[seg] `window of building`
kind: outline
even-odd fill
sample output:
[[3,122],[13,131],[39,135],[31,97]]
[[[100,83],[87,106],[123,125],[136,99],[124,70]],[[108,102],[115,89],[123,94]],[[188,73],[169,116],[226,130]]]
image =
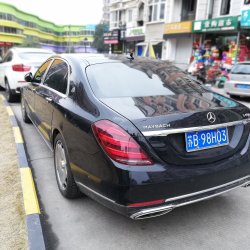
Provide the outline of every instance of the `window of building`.
[[6,18],[6,14],[4,13],[0,13],[0,18],[1,20],[5,20]]
[[165,4],[166,0],[149,0],[149,22],[153,21],[157,21],[164,20],[165,16]]
[[160,18],[161,20],[164,19],[165,13],[165,3],[162,3],[160,7]]
[[195,20],[196,8],[197,4],[197,0],[184,1],[184,0],[182,2],[182,3],[181,21]]
[[114,22],[118,20],[118,16],[117,13],[119,12],[116,11],[114,12],[112,12],[111,15],[111,20]]
[[11,14],[7,14],[7,20],[11,21],[12,19],[12,15]]
[[221,13],[219,14],[224,15],[230,14],[231,0],[222,0],[221,5]]
[[131,9],[129,10],[128,11],[128,22],[132,22],[132,9]]
[[15,28],[9,27],[4,27],[3,32],[8,33],[16,34],[20,34],[23,32],[20,30]]
[[66,63],[62,60],[58,59],[54,60],[54,61],[49,69],[45,79],[44,84],[45,85],[61,93],[66,94],[67,90],[68,82],[68,67]]

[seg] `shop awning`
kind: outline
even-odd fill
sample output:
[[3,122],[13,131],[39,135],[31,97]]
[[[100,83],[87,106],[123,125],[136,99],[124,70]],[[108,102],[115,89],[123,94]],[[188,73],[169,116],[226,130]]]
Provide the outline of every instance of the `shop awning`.
[[157,41],[153,40],[155,41],[145,42],[141,42],[136,44],[136,46],[148,46],[149,45],[154,46],[164,41],[165,40],[159,40]]
[[164,34],[163,37],[165,40],[173,38],[190,38],[192,37],[192,33],[182,33],[178,34]]
[[137,43],[136,46],[147,46],[149,44],[145,42],[139,42],[141,43]]
[[138,42],[136,41],[140,42],[138,41],[144,41],[145,40],[145,36],[130,36],[132,37],[127,37],[124,39],[128,42]]
[[158,44],[164,41],[162,40],[152,40],[154,41],[150,41],[149,44],[153,46]]

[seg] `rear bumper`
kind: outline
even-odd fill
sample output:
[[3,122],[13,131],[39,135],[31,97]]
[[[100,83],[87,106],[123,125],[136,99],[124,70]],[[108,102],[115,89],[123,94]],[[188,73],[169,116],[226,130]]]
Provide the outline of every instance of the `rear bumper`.
[[[140,219],[158,216],[169,212],[175,208],[211,198],[238,187],[245,186],[250,184],[250,134],[243,144],[233,155],[223,159],[205,164],[175,165],[172,164],[166,165],[157,164],[151,167],[140,167],[123,170],[114,165],[114,170],[119,171],[119,177],[117,183],[106,181],[100,179],[98,183],[90,182],[88,186],[83,185],[83,182],[78,178],[77,183],[81,190],[89,196],[113,210],[133,219]],[[156,205],[147,205],[155,201],[159,201],[160,199],[161,203]],[[249,133],[247,130],[245,135]]]
[[246,187],[250,185],[250,175],[243,178],[212,188],[193,193],[187,194],[182,196],[176,197],[169,199],[166,200],[164,206],[159,206],[151,208],[142,209],[139,211],[135,213],[130,215],[131,220],[132,219],[143,219],[155,217],[165,214],[171,211],[175,208],[205,200],[220,195],[224,193],[232,190],[239,187]]
[[241,82],[229,81],[225,83],[225,87],[224,89],[227,94],[229,94],[239,96],[244,96],[249,97],[250,95],[250,89],[240,89],[235,87],[235,84],[242,84],[247,85],[245,84],[250,85],[245,82]]
[[170,212],[174,209],[183,206],[209,199],[240,187],[246,187],[250,185],[250,175],[249,175],[242,178],[208,189],[197,192],[187,194],[180,196],[174,197],[170,199],[166,199],[164,203],[160,205],[147,207],[141,207],[137,208],[121,205],[110,199],[104,196],[103,196],[87,187],[79,183],[78,183],[81,190],[89,196],[93,198],[109,208],[134,220],[146,219],[160,216]]

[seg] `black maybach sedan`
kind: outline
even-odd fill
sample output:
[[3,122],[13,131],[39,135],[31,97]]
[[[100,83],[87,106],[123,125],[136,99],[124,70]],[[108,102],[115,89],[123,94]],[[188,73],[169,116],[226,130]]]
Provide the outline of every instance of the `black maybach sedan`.
[[83,193],[115,211],[134,219],[150,218],[164,214],[178,207],[213,197],[238,187],[247,186],[250,182],[250,147],[250,110],[242,104],[210,91],[184,72],[168,62],[141,58],[131,58],[112,56],[73,54],[50,57],[37,71],[34,76],[27,74],[25,80],[30,83],[22,89],[21,105],[24,122],[32,121],[54,153],[55,174],[60,192],[67,198],[74,198]]

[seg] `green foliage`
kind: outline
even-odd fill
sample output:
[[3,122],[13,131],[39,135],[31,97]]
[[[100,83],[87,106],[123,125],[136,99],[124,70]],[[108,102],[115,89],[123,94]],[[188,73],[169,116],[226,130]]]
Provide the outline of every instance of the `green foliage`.
[[109,52],[109,45],[105,44],[104,43],[104,37],[103,39],[104,32],[107,32],[108,30],[108,25],[104,23],[101,23],[96,26],[94,38],[93,47],[95,47],[99,53]]

